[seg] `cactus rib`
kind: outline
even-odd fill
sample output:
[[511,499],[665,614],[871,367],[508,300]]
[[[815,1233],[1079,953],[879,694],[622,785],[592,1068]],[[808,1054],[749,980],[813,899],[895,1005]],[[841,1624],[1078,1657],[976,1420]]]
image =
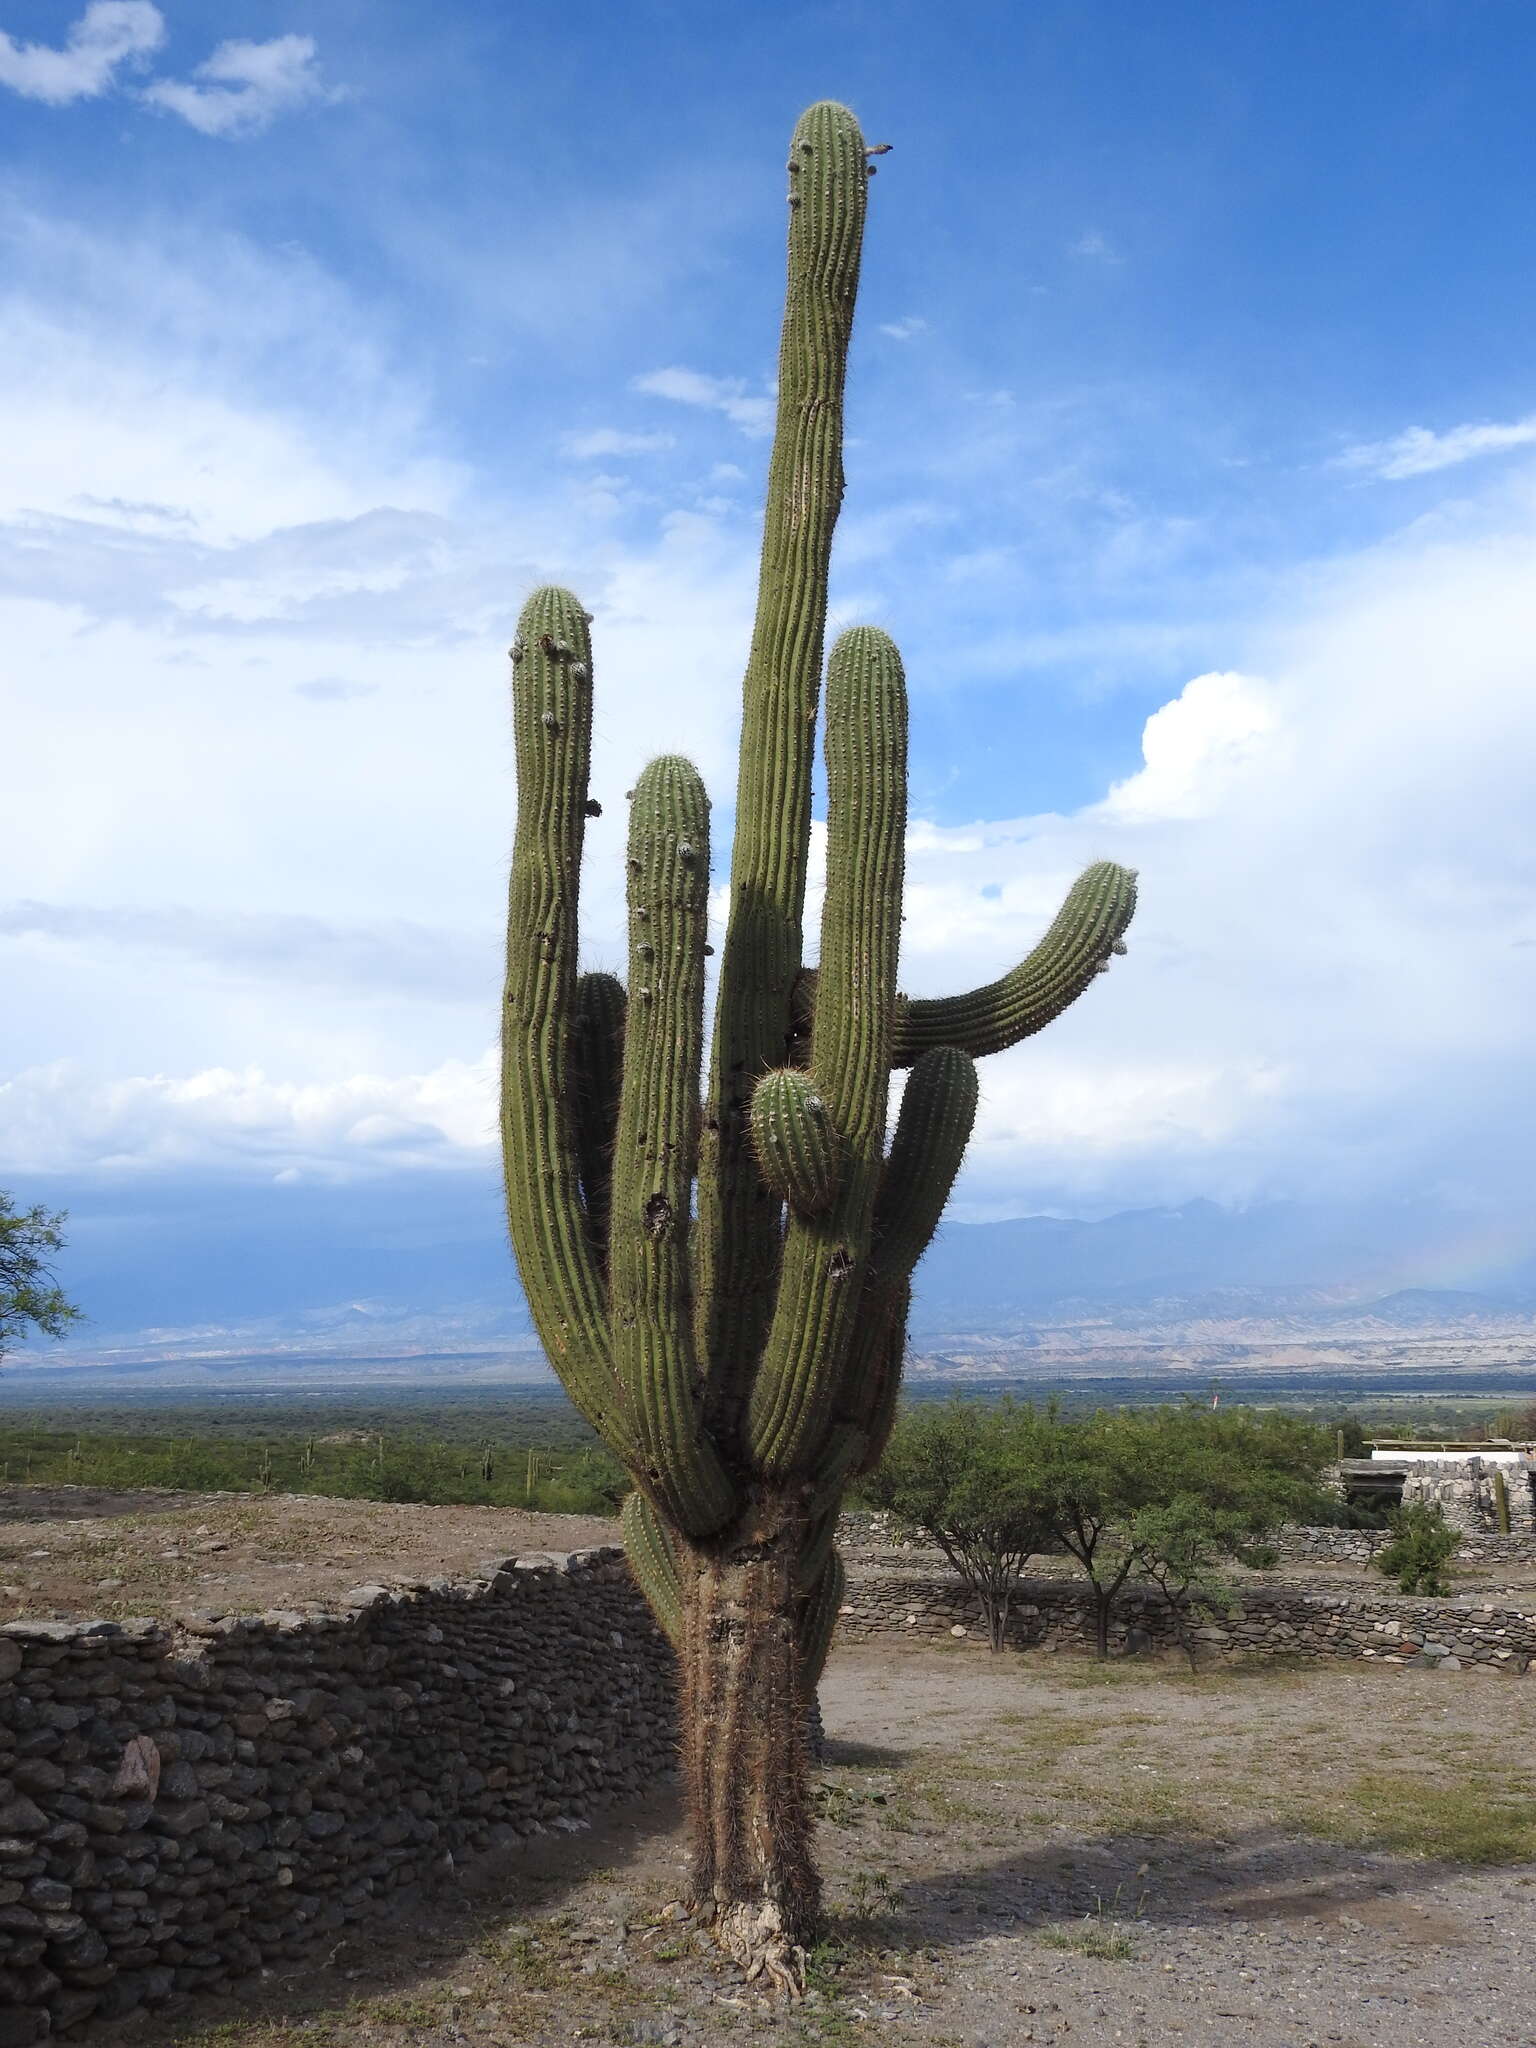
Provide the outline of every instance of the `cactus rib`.
[[593,972],[578,977],[570,1052],[572,1099],[579,1174],[589,1236],[601,1270],[606,1274],[610,1191],[618,1111],[626,1005],[624,985],[611,973]]

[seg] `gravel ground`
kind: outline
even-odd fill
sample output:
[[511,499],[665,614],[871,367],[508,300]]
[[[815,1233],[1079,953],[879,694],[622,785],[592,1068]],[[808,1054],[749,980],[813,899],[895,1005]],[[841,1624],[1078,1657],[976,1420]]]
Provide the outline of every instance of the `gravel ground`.
[[811,1996],[787,2010],[746,1987],[667,1911],[681,1884],[681,1845],[670,1787],[594,1831],[450,1874],[406,1917],[346,1936],[326,1957],[266,1979],[246,2002],[91,2036],[271,2048],[300,2041],[336,2048],[649,2042],[692,2048],[739,2040],[787,2048],[1011,2048],[1016,2044],[1293,2048],[1462,2043],[1529,2048],[1536,2028],[1536,1806],[1530,1774],[1536,1683],[1470,1673],[1269,1667],[1189,1677],[1172,1664],[1095,1664],[1041,1653],[999,1657],[957,1642],[953,1647],[860,1646],[835,1655],[822,1694],[832,1748],[819,1782],[819,1852],[828,1876],[832,1939],[811,1959]]

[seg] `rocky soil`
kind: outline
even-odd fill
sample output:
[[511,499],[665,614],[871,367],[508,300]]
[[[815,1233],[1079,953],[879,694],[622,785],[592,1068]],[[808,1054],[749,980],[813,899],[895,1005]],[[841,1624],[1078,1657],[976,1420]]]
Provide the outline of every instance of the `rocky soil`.
[[691,2048],[738,2040],[805,2048],[1036,2048],[1231,2048],[1438,2048],[1471,2039],[1495,2048],[1528,2044],[1536,2001],[1536,1804],[1528,1766],[1536,1727],[1536,1682],[1421,1671],[1250,1669],[1191,1678],[1172,1666],[988,1653],[961,1643],[949,1648],[858,1648],[835,1656],[823,1692],[832,1752],[819,1776],[820,1846],[833,1911],[831,1938],[811,1960],[811,1996],[787,2010],[746,1987],[668,1911],[681,1883],[681,1844],[670,1787],[577,1838],[538,1843],[443,1878],[420,1909],[268,1979],[256,2002],[88,2034],[89,2041],[221,2042],[229,2048],[380,2048],[652,2043]]

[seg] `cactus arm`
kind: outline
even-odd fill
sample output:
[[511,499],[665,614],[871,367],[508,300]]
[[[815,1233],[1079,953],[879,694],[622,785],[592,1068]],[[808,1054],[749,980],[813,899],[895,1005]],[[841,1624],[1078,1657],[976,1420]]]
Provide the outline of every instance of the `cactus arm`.
[[888,1298],[880,1352],[873,1369],[859,1387],[857,1398],[863,1433],[863,1449],[853,1476],[870,1472],[879,1464],[896,1422],[907,1343],[907,1323],[911,1298],[910,1284],[892,1291]]
[[578,891],[590,754],[591,658],[586,615],[570,592],[551,587],[537,590],[523,609],[511,660],[518,808],[509,889],[507,967],[503,1004],[501,1122],[509,1228],[531,1313],[548,1358],[580,1411],[622,1457],[633,1444],[627,1405],[611,1363],[601,1274],[587,1229],[571,1115],[570,1035],[575,1005]]
[[817,1501],[878,1462],[894,1421],[904,1355],[912,1271],[933,1237],[959,1169],[973,1126],[978,1094],[975,1064],[956,1048],[942,1047],[922,1055],[908,1080],[876,1207],[873,1240],[856,1330],[849,1347],[833,1426],[816,1469]]
[[618,1110],[626,1003],[623,985],[613,974],[594,972],[579,976],[570,1051],[573,1108],[579,1173],[589,1235],[601,1270],[606,1274],[612,1165]]
[[862,1436],[862,1452],[853,1469],[865,1472],[878,1462],[893,1426],[902,1370],[913,1270],[932,1240],[957,1175],[973,1128],[978,1098],[977,1070],[968,1055],[952,1047],[937,1047],[921,1056],[907,1082],[876,1209],[873,1246],[858,1330],[847,1364],[838,1415],[856,1425]]
[[756,1177],[748,1128],[749,1097],[758,1074],[784,1060],[791,984],[800,968],[811,805],[812,759],[833,529],[841,502],[843,393],[867,199],[867,154],[858,124],[846,107],[821,102],[802,115],[791,144],[787,295],[780,350],[777,416],[770,463],[757,608],[745,681],[729,922],[721,958],[695,1242],[698,1349],[710,1375],[709,1402],[723,1441],[733,1437],[745,1389],[768,1328],[779,1247],[779,1211]]
[[682,1573],[676,1540],[649,1499],[637,1490],[626,1496],[620,1509],[621,1532],[630,1570],[674,1650],[680,1646],[682,1631]]
[[1095,862],[1076,880],[1044,938],[1017,967],[991,984],[949,998],[905,1000],[898,1018],[894,1065],[910,1066],[927,1050],[944,1045],[957,1046],[975,1057],[1001,1051],[1042,1029],[1079,997],[1115,953],[1124,951],[1123,936],[1136,906],[1136,872],[1109,862]]
[[632,797],[627,855],[630,993],[613,1172],[609,1240],[609,1304],[613,1363],[626,1391],[639,1454],[634,1474],[675,1526],[694,1536],[706,1536],[730,1517],[735,1493],[702,1426],[701,1383],[693,1349],[688,1252],[691,1193],[697,1154],[697,1083],[702,1047],[709,856],[709,806],[702,782],[690,762],[670,755],[654,761],[640,775]]
[[758,1472],[780,1479],[811,1468],[821,1451],[862,1292],[882,1163],[901,912],[906,790],[906,692],[900,657],[887,635],[862,627],[842,635],[832,650],[827,680],[828,881],[823,911],[819,992],[810,1071],[842,1146],[842,1165],[836,1197],[821,1215],[788,1214],[775,1315],[749,1401],[749,1446]]
[[938,1046],[924,1053],[914,1065],[907,1081],[876,1210],[873,1268],[888,1282],[907,1283],[937,1229],[972,1133],[978,1102],[978,1077],[971,1056],[952,1046]]
[[797,1636],[800,1655],[800,1680],[802,1689],[808,1698],[813,1695],[825,1665],[846,1588],[845,1571],[840,1557],[834,1548],[827,1556],[813,1590],[805,1599],[797,1619]]

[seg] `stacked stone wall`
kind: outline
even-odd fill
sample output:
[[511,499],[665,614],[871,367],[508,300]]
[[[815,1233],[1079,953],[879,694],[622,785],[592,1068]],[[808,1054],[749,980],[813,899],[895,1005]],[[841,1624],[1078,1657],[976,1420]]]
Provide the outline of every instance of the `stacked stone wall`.
[[[1391,1539],[1391,1531],[1295,1527],[1282,1530],[1269,1541],[1286,1560],[1341,1562],[1367,1565]],[[1464,1532],[1454,1561],[1459,1564],[1481,1562],[1528,1564],[1536,1562],[1536,1533],[1518,1530],[1506,1535],[1482,1531]]]
[[[1176,1616],[1159,1594],[1131,1587],[1120,1596],[1110,1637],[1113,1653],[1181,1651],[1188,1631],[1203,1658],[1273,1657],[1364,1658],[1388,1664],[1438,1665],[1449,1670],[1479,1668],[1523,1674],[1536,1654],[1536,1614],[1491,1604],[1249,1585],[1209,1619]],[[851,1570],[839,1624],[841,1640],[942,1639],[985,1641],[975,1595],[952,1573]],[[1008,1641],[1015,1649],[1082,1650],[1094,1644],[1094,1617],[1088,1590],[1081,1580],[1034,1579],[1022,1581],[1011,1612]]]
[[509,1561],[472,1580],[438,1581],[401,1592],[361,1586],[336,1614],[209,1617],[182,1629],[152,1622],[19,1622],[0,1629],[0,2048],[32,2042],[97,2017],[173,2007],[194,1992],[228,1988],[275,1959],[294,1957],[468,1855],[552,1830],[579,1830],[600,1807],[654,1785],[676,1761],[670,1654],[634,1589],[617,1548]]

